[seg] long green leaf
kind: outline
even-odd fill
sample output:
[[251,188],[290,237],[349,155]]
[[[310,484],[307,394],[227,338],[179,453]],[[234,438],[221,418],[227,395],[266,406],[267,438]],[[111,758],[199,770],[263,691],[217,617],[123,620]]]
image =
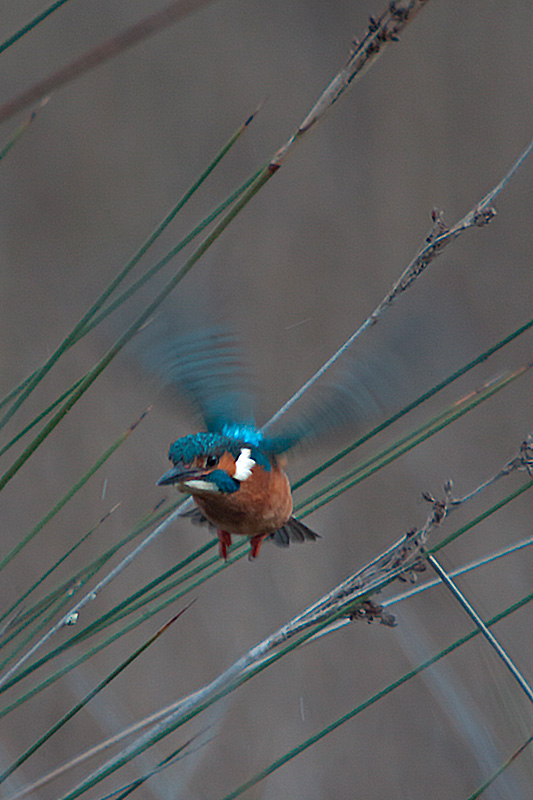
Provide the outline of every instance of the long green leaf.
[[54,3],[37,15],[29,22],[16,32],[9,37],[4,42],[0,44],[0,54],[30,31],[51,14],[67,2],[67,0],[56,0]]
[[161,636],[192,604],[188,605],[167,622],[129,656],[123,661],[104,679],[81,700],[76,704],[64,715],[29,748],[6,769],[0,776],[0,784],[4,782],[7,778],[72,718],[98,694],[129,666]]
[[[481,633],[476,628],[412,670],[408,672],[327,726],[292,749],[233,791],[225,795],[221,800],[234,800],[245,792],[292,759],[340,727],[363,711],[446,656]],[[533,592],[493,617],[487,623],[488,627],[492,626],[524,606],[533,599]],[[61,800],[71,800],[71,795],[67,795]]]
[[494,354],[533,327],[533,317],[510,334],[482,353],[410,403],[393,415],[332,457],[297,481],[292,486],[293,491],[298,489],[328,468],[333,465],[367,441],[419,406],[475,367],[487,360]]
[[19,541],[0,561],[0,571],[38,534],[87,482],[95,473],[127,439],[136,428],[145,416],[145,411],[138,420],[134,423],[119,437],[113,443],[96,461],[92,466],[68,491],[40,521],[24,536]]
[[408,434],[346,473],[328,484],[297,505],[296,509],[301,516],[308,515],[356,484],[435,434],[489,398],[494,394],[525,373],[532,365],[527,365],[509,374],[504,376],[478,391],[470,393],[465,399],[456,402],[446,409]]
[[157,240],[179,212],[197,191],[219,163],[234,145],[255,117],[255,112],[240,126],[207,167],[163,220],[143,243],[131,259],[106,288],[46,362],[18,387],[19,391],[15,390],[18,396],[12,405],[0,420],[0,429],[6,424],[62,355],[82,337],[92,319],[118,287],[130,273],[149,249]]

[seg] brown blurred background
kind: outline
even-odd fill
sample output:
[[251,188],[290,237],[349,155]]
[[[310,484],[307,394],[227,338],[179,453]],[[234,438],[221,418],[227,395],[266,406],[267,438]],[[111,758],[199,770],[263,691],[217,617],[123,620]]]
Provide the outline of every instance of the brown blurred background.
[[[260,386],[259,423],[299,387],[374,308],[425,239],[434,205],[453,223],[502,177],[532,136],[531,2],[432,1],[401,38],[335,108],[183,282],[162,313],[197,306],[200,321],[210,308],[233,322],[246,342]],[[384,2],[219,0],[57,92],[1,167],[1,393],[39,366],[240,123],[266,97],[266,103],[246,135],[148,257],[151,264],[282,144],[347,57],[352,36],[361,35]],[[531,425],[531,377],[527,376],[427,442],[305,521],[324,536],[318,545],[284,551],[266,545],[256,564],[243,560],[196,592],[197,603],[159,642],[13,777],[12,789],[211,679],[245,651],[426,517],[421,491],[439,492],[451,476],[459,496],[473,489],[513,456]],[[441,800],[466,797],[531,733],[529,704],[485,643],[477,639],[357,717],[247,793],[250,798]],[[231,699],[158,746],[105,785],[109,791],[167,755],[181,741],[210,724],[208,744],[140,789],[145,798],[217,799],[276,758],[472,628],[462,611],[441,587],[397,607],[397,629],[356,624],[292,655],[240,689]],[[115,362],[2,493],[2,551],[13,546],[149,403],[155,404],[148,418],[104,468],[4,573],[0,589],[4,607],[117,501],[121,507],[72,562],[77,566],[120,537],[162,497],[154,481],[167,467],[167,445],[197,424],[184,406],[172,406],[137,364],[133,353]],[[532,315],[531,159],[497,200],[498,215],[488,228],[470,231],[448,249],[358,348],[399,353],[408,393],[429,385],[508,334]],[[2,102],[162,4],[138,0],[74,0],[2,55]],[[166,619],[168,611],[93,659],[1,723],[4,767]],[[168,532],[85,612],[85,623],[208,540],[207,535],[184,521]],[[531,496],[525,495],[447,548],[441,560],[450,569],[531,534]],[[463,579],[460,584],[486,619],[531,591],[531,556],[527,551]],[[95,362],[141,305],[137,302],[68,353],[19,419],[28,419]],[[385,443],[493,376],[531,360],[531,334],[526,335],[378,441]],[[531,612],[528,606],[496,629],[526,675],[531,677]],[[533,756],[527,751],[485,797],[521,800],[531,797]],[[442,532],[449,532],[521,483],[515,475],[457,513]],[[42,9],[42,3],[28,0],[2,7],[4,38]],[[293,479],[336,451],[335,444],[290,462]],[[72,785],[72,777],[38,794],[51,799]],[[2,142],[16,126],[13,120],[3,126]]]

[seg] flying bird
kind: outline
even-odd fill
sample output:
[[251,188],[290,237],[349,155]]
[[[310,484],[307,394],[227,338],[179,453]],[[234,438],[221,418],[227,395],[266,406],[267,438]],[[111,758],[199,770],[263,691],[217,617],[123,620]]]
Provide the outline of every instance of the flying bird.
[[191,494],[193,502],[183,504],[181,513],[195,523],[206,524],[215,529],[219,540],[219,555],[226,560],[233,534],[250,538],[250,559],[256,558],[265,539],[272,539],[278,546],[287,547],[292,542],[314,541],[321,537],[292,515],[293,505],[290,483],[284,468],[286,463],[285,453],[298,445],[312,443],[327,432],[361,421],[368,409],[376,404],[360,375],[345,373],[338,382],[313,391],[314,399],[297,418],[272,437],[254,424],[252,411],[253,399],[249,389],[249,378],[235,336],[223,328],[212,328],[201,332],[171,340],[159,351],[155,368],[172,385],[191,402],[202,419],[206,430],[184,436],[171,444],[169,454],[172,466],[156,483],[161,486],[173,485],[181,492]]

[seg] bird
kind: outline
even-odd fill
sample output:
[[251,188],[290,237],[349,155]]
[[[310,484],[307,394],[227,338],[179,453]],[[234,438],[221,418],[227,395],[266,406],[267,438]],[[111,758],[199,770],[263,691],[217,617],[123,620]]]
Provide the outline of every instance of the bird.
[[289,478],[285,470],[287,452],[302,443],[310,444],[327,432],[362,420],[364,408],[373,405],[365,380],[352,371],[314,393],[314,400],[278,433],[271,435],[255,425],[253,411],[253,397],[249,387],[249,377],[237,337],[224,327],[214,326],[171,339],[159,346],[157,358],[152,357],[150,366],[192,404],[206,429],[179,438],[171,444],[168,455],[173,466],[156,481],[158,486],[174,486],[178,491],[192,496],[182,505],[180,514],[195,523],[207,525],[217,533],[220,557],[226,561],[233,535],[246,536],[250,542],[249,560],[255,560],[264,541],[268,539],[283,548],[295,542],[317,541],[321,537],[293,516],[293,502]]
[[200,432],[180,438],[171,445],[168,456],[174,465],[157,481],[158,485],[174,484],[179,491],[191,494],[196,508],[183,513],[197,522],[206,522],[216,529],[219,542],[219,555],[226,560],[233,535],[247,536],[250,540],[250,560],[256,559],[264,539],[269,538],[280,546],[287,546],[292,542],[315,541],[320,537],[292,515],[293,503],[289,479],[284,469],[285,459],[270,448],[268,442],[258,429],[246,425],[226,423],[219,431]]

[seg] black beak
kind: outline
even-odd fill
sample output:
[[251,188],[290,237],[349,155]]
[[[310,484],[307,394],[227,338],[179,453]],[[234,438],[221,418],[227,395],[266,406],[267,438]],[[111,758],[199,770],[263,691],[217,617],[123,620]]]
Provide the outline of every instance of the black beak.
[[185,469],[182,467],[174,466],[162,475],[156,483],[157,486],[176,484],[192,478],[200,478],[204,473],[200,470],[194,469]]

